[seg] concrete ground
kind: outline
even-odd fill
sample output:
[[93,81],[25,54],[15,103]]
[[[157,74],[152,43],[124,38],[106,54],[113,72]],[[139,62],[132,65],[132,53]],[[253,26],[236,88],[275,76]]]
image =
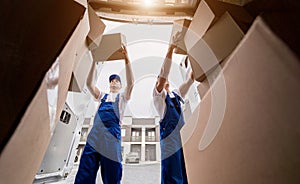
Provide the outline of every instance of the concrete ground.
[[[159,184],[160,182],[160,162],[143,162],[139,164],[123,164],[123,175],[121,183],[124,184]],[[58,182],[55,183],[57,184],[73,184],[75,179],[75,176],[77,172],[77,167],[75,167],[72,172],[65,180]],[[99,171],[98,173],[97,180],[96,184],[103,184],[101,179],[101,175]]]

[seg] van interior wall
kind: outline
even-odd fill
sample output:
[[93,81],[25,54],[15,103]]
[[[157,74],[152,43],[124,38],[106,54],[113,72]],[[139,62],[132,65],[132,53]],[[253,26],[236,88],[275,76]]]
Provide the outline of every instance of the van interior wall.
[[253,0],[253,1],[245,5],[245,9],[254,17],[260,15],[268,24],[274,33],[275,33],[300,57],[300,49],[299,45],[300,39],[300,23],[299,19],[300,15],[299,8],[300,10],[300,1],[290,0]]
[[1,114],[0,118],[1,124],[1,134],[0,138],[1,146],[1,152],[17,127],[26,110],[40,86],[46,73],[64,47],[82,16],[84,12],[85,8],[72,0],[50,0],[8,1],[6,0],[1,2],[1,10],[0,23],[1,31],[0,35],[1,65],[0,69],[1,91],[0,100],[1,98]]

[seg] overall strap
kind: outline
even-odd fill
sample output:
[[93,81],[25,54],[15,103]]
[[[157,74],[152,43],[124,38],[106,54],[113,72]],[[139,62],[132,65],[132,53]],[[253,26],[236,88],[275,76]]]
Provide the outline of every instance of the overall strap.
[[174,95],[177,100],[178,98],[178,102],[180,102],[181,101],[184,105],[184,100],[178,95],[173,91],[172,92]]
[[114,104],[116,111],[117,109],[116,114],[119,119],[120,117],[119,104],[119,99],[120,93],[118,93],[115,100]]
[[108,95],[107,92],[101,100],[101,103],[105,102],[107,98]]

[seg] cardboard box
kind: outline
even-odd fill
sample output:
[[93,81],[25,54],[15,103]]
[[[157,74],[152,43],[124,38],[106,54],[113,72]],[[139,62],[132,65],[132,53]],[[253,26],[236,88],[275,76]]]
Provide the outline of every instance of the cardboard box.
[[125,45],[126,47],[126,39],[124,35],[120,33],[117,33],[113,34],[109,34],[103,35],[99,46],[96,49],[92,50],[93,61],[98,62],[103,61],[107,61],[124,59],[124,55],[120,52],[122,49],[122,45]]
[[205,75],[215,68],[215,67],[233,51],[243,37],[244,35],[243,31],[239,27],[227,11],[223,15],[203,36],[188,52],[188,55],[191,65],[195,79],[200,82],[204,80],[206,76]]
[[219,1],[232,4],[236,5],[243,6],[252,1],[254,0],[219,0]]
[[187,50],[184,41],[184,37],[191,22],[191,20],[185,19],[178,19],[173,22],[173,26],[171,35],[171,39],[170,42],[171,42],[174,35],[176,35],[177,32],[181,32],[180,33],[182,37],[182,40],[179,41],[177,45],[177,48],[174,49],[174,53],[178,54],[182,54],[186,55],[187,54]]
[[[0,97],[2,102],[1,115],[1,146],[0,169],[0,183],[18,184],[21,183],[32,183],[33,180],[49,142],[50,136],[50,123],[46,83],[44,79],[45,75],[64,47],[84,13],[84,7],[71,0],[64,1],[56,0],[50,1],[19,1],[17,7],[15,3],[7,2],[3,2],[2,6],[5,10],[7,16],[1,16],[1,27],[5,28],[1,34],[6,36],[1,38],[1,48],[3,65],[0,68],[2,88]],[[29,17],[26,10],[32,10]]]
[[[105,27],[105,25],[102,21],[96,14],[94,10],[88,5],[88,10],[85,14],[82,20],[78,26],[80,30],[78,30],[78,36],[77,40],[84,40],[80,42],[77,43],[76,55],[71,80],[68,91],[78,92],[82,91],[85,84],[88,73],[92,63],[92,57],[90,57],[89,51],[99,46]],[[86,43],[84,42],[86,36]]]
[[85,83],[91,66],[93,62],[89,52],[86,52],[84,56],[81,59],[77,66],[74,66],[74,68],[72,74],[71,80],[68,91],[78,92],[82,92],[82,91],[84,88]]
[[[66,100],[67,94],[69,90],[74,91],[81,91],[84,85],[85,77],[84,77],[88,71],[87,66],[83,65],[88,65],[88,61],[82,60],[84,54],[88,53],[88,48],[85,43],[86,37],[89,31],[88,16],[88,12],[86,11],[83,17],[77,26],[71,37],[68,41],[62,52],[60,53],[59,58],[59,69],[58,92],[58,98],[57,107],[56,122],[58,122],[58,119],[63,108]],[[77,83],[74,86],[74,80]],[[80,67],[84,67],[83,68],[82,72]]]
[[188,30],[184,39],[185,44],[188,51],[196,44],[199,39],[201,39],[206,32],[213,24],[217,22],[220,17],[226,12],[230,12],[229,13],[244,32],[246,32],[251,25],[253,21],[253,17],[251,17],[247,11],[242,7],[237,6],[226,3],[219,2],[216,0],[202,0],[199,4]]
[[99,47],[102,37],[104,31],[106,26],[105,25],[101,20],[99,16],[96,13],[93,8],[89,5],[88,6],[88,13],[90,29],[88,34],[87,39],[88,48],[91,50],[93,50]]
[[[2,37],[0,46],[2,55],[1,60],[2,66],[0,67],[1,79],[1,93],[0,98],[2,103],[1,114],[1,136],[0,138],[1,146],[0,150],[2,151],[17,127],[34,96],[37,92],[40,86],[45,74],[55,60],[58,55],[71,35],[83,14],[84,8],[71,0],[64,1],[56,0],[44,2],[31,1],[29,2],[19,2],[17,7],[14,3],[8,2],[4,2],[0,5],[5,11],[6,16],[1,16],[0,20]],[[30,9],[32,10],[30,17],[27,12],[23,10]],[[40,11],[45,8],[45,3],[48,8],[44,11]],[[67,10],[73,10],[68,13]]]
[[32,183],[32,182],[42,160],[45,153],[50,140],[50,124],[48,104],[47,93],[47,85],[44,79],[41,85],[33,99],[28,107],[17,128],[4,149],[1,154],[0,165],[0,183],[8,183],[12,184],[25,183]]
[[227,58],[223,61],[209,72],[210,73],[206,73],[206,76],[203,81],[202,80],[198,86],[197,85],[197,90],[199,95],[201,99],[205,98],[205,97],[208,93],[212,86],[215,82],[219,75],[223,75],[223,69],[224,65],[228,62],[228,58]]
[[199,4],[199,5],[190,24],[189,28],[184,38],[184,41],[188,52],[195,44],[196,44],[198,40],[202,38],[202,37],[205,33],[215,18],[215,15],[208,5],[205,0],[202,0]]
[[[74,46],[73,45],[71,50],[71,46],[68,46],[70,50],[70,57],[73,58],[69,61],[60,61],[63,62],[70,62],[68,70],[72,69],[71,70],[72,72],[69,86],[68,91],[81,92],[84,86],[85,78],[87,74],[86,75],[88,69],[85,69],[89,66],[90,62],[84,57],[83,56],[89,51],[88,46],[87,44],[86,46],[85,40],[90,30],[89,17],[88,11],[86,11],[84,15],[82,20],[79,23],[75,32],[77,37],[76,38],[72,38]],[[70,38],[69,43],[71,40]],[[67,68],[63,69],[66,70]]]
[[[300,135],[299,113],[300,105],[299,101],[300,85],[300,60],[281,39],[277,37],[261,19],[257,18],[253,25],[239,45],[229,58],[223,69],[223,77],[218,76],[208,92],[200,103],[198,112],[194,112],[191,116],[198,115],[190,120],[197,120],[196,127],[182,136],[191,135],[188,140],[182,139],[185,143],[183,147],[187,172],[189,183],[222,183],[226,184],[239,183],[247,184],[258,183],[266,183],[279,184],[287,182],[298,183],[300,169],[298,165],[300,158],[300,149],[299,145]],[[224,79],[226,93],[221,93],[222,100],[213,92],[220,92],[218,85]],[[187,126],[196,122],[187,122]],[[222,101],[224,107],[220,106]]]

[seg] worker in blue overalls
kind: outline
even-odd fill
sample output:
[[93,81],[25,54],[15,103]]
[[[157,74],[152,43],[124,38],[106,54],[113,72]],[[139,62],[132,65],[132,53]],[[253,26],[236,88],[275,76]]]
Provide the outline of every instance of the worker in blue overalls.
[[182,84],[179,88],[172,91],[170,91],[169,86],[168,77],[171,66],[172,60],[173,49],[177,47],[174,40],[169,46],[167,54],[163,64],[155,86],[153,91],[153,95],[154,105],[160,117],[160,135],[161,157],[161,184],[187,184],[188,182],[186,172],[184,157],[181,140],[180,131],[184,124],[184,119],[182,114],[181,103],[183,103],[182,99],[187,93],[190,87],[193,83],[194,79],[192,72],[190,74],[189,79]]
[[114,74],[109,77],[110,89],[109,95],[100,91],[93,83],[93,78],[96,64],[93,63],[87,79],[87,86],[92,95],[99,101],[102,100],[96,113],[93,126],[88,136],[85,148],[82,154],[78,171],[75,180],[75,184],[94,184],[96,181],[97,172],[100,166],[103,184],[120,184],[122,176],[122,167],[121,160],[122,162],[121,149],[121,136],[120,123],[127,103],[130,98],[134,82],[133,75],[131,67],[126,48],[124,45],[122,52],[124,54],[125,62],[127,85],[123,93],[119,93],[121,86],[121,80],[118,74]]

